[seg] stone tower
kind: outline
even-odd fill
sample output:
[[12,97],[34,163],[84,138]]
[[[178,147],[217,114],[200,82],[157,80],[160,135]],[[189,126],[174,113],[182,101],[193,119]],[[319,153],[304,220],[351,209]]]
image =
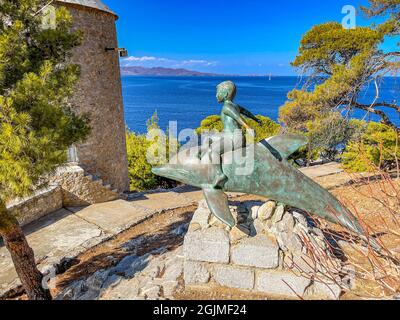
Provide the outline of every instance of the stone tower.
[[107,51],[106,48],[118,48],[115,22],[119,18],[112,11],[99,0],[59,0],[56,4],[65,6],[70,12],[74,20],[74,27],[83,31],[84,37],[83,44],[74,51],[73,62],[81,66],[81,78],[71,102],[74,110],[79,114],[86,113],[90,115],[92,132],[84,143],[76,146],[77,161],[87,172],[100,178],[114,188],[121,192],[129,190],[128,165],[126,151],[125,124],[120,73],[119,56],[117,51]]

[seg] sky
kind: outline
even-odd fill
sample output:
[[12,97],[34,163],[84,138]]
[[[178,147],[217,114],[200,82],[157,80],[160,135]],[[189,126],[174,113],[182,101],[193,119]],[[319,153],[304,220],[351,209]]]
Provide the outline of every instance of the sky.
[[[266,0],[128,0],[103,0],[119,17],[117,24],[119,46],[128,49],[129,57],[120,61],[123,66],[131,66],[183,68],[205,72],[246,75],[253,74],[296,75],[289,63],[294,60],[302,35],[314,25],[330,21],[343,22],[342,8],[347,4],[357,7],[361,4],[366,4],[368,0],[282,0],[278,1]],[[368,23],[358,14],[357,25],[366,25]],[[394,43],[387,45],[387,49],[395,45]]]

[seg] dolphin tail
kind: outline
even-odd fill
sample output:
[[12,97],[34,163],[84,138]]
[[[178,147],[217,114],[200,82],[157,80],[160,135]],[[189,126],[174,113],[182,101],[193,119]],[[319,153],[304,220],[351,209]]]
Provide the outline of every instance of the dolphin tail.
[[211,211],[219,220],[233,228],[237,224],[229,208],[228,198],[226,194],[222,190],[213,188],[212,186],[208,186],[203,188],[203,192],[205,196],[208,206]]

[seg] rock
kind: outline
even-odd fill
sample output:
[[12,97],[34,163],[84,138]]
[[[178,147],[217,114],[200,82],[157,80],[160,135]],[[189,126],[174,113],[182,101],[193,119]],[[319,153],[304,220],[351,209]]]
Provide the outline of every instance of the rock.
[[140,292],[142,296],[144,296],[146,300],[158,300],[161,296],[161,286],[152,284],[153,283],[149,283],[143,288],[142,288]]
[[323,240],[325,240],[325,236],[322,230],[318,228],[314,227],[312,229],[312,233],[316,235],[319,238]]
[[341,282],[342,286],[350,290],[354,289],[356,282],[356,269],[354,266],[350,265],[345,265],[347,266],[343,266],[342,271],[344,274],[343,279],[342,277]]
[[229,209],[232,213],[237,214],[239,209],[238,205],[229,205]]
[[228,233],[224,230],[213,227],[203,231],[197,231],[187,234],[184,241],[184,251],[185,259],[195,261],[199,261],[219,263],[228,263],[229,261],[230,241]]
[[301,254],[303,248],[303,244],[301,240],[295,233],[291,232],[282,232],[284,233],[279,233],[277,236],[278,243],[280,248],[285,251],[289,251],[293,253]]
[[254,236],[263,234],[266,229],[266,225],[260,220],[258,219],[256,220],[255,220],[253,224],[254,230]]
[[240,229],[237,226],[231,229],[230,235],[231,243],[236,243],[242,239],[248,236],[247,235],[247,234]]
[[143,271],[142,273],[143,273],[148,277],[153,279],[157,278],[161,275],[162,271],[164,268],[164,262],[157,259],[152,259]]
[[307,218],[302,214],[298,212],[294,211],[293,210],[292,214],[296,221],[296,222],[304,227],[308,227],[308,225]]
[[251,209],[250,214],[251,212],[251,218],[254,222],[258,217],[258,213],[260,206],[253,206]]
[[134,300],[138,299],[139,295],[140,285],[140,281],[135,278],[127,280],[123,280],[119,282],[117,286],[110,288],[103,293],[101,298],[107,300]]
[[275,211],[277,204],[276,206],[276,202],[272,201],[268,201],[261,206],[258,211],[258,218],[263,221],[269,220],[273,215]]
[[201,225],[200,225],[197,223],[192,223],[189,225],[188,232],[194,232],[200,230],[201,230]]
[[206,267],[201,263],[199,262],[185,261],[184,266],[184,280],[187,285],[194,284],[203,284],[208,283],[208,282],[210,278],[210,274]]
[[279,248],[276,242],[263,235],[260,235],[253,238],[248,238],[243,240],[232,249],[232,255],[231,257],[232,263],[243,266],[247,266],[271,269],[279,267]]
[[308,298],[316,299],[331,300],[339,300],[342,292],[342,288],[338,285],[334,283],[328,281],[326,282],[314,281],[314,283],[308,288],[307,288],[305,296]]
[[294,255],[290,254],[285,255],[284,262],[284,267],[288,268],[296,272],[299,272],[308,274],[313,275],[311,274],[316,274],[318,270],[318,266],[314,260],[310,257],[304,254],[298,253]]
[[326,238],[321,238],[318,236],[319,237],[314,237],[313,239],[316,245],[321,249],[325,251],[328,250],[329,245]]
[[304,293],[306,289],[312,281],[306,278],[294,275],[291,271],[284,272],[260,271],[256,276],[256,282],[255,287],[256,291],[278,296],[294,298],[303,297]]
[[164,298],[172,298],[175,293],[180,287],[180,285],[178,281],[171,281],[167,282],[162,285],[163,293]]
[[293,231],[295,225],[295,221],[293,217],[290,213],[285,213],[281,221],[277,223],[277,230],[280,232],[288,232]]
[[183,263],[178,258],[177,261],[168,265],[165,269],[164,273],[162,277],[164,280],[171,281],[176,281],[182,276],[183,272]]
[[217,218],[215,216],[211,216],[211,217],[208,224],[210,225],[208,226],[210,226],[222,229],[228,229],[229,227],[223,223]]
[[203,229],[209,228],[207,227],[209,226],[208,222],[210,218],[211,214],[211,211],[207,208],[209,207],[204,208],[203,206],[199,206],[199,207],[195,212],[192,219],[191,224],[197,223]]
[[273,225],[281,221],[285,212],[285,206],[283,204],[279,204],[276,209],[272,218]]
[[209,209],[207,202],[204,198],[202,201],[201,199],[198,203],[198,208],[205,209]]
[[254,285],[254,271],[247,269],[229,266],[217,266],[214,270],[213,275],[213,279],[220,285],[226,287],[247,290],[253,289]]

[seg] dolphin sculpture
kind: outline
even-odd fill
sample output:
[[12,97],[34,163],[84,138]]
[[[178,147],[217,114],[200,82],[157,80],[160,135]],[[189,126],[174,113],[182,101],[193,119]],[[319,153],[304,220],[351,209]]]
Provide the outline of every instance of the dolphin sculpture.
[[154,174],[202,189],[208,205],[212,213],[221,221],[231,227],[236,225],[235,219],[229,209],[228,198],[225,192],[236,192],[257,195],[294,207],[299,208],[333,223],[338,224],[359,235],[365,240],[365,233],[356,217],[334,196],[318,184],[291,165],[287,160],[295,151],[307,144],[307,137],[294,135],[278,135],[251,146],[223,154],[223,158],[235,156],[235,152],[238,157],[244,154],[250,157],[254,154],[254,162],[249,161],[253,169],[249,175],[237,175],[237,170],[244,166],[233,161],[226,164],[223,160],[222,169],[228,180],[222,189],[213,188],[213,182],[222,165],[200,162],[195,149],[186,149],[173,158],[170,163],[153,169]]

